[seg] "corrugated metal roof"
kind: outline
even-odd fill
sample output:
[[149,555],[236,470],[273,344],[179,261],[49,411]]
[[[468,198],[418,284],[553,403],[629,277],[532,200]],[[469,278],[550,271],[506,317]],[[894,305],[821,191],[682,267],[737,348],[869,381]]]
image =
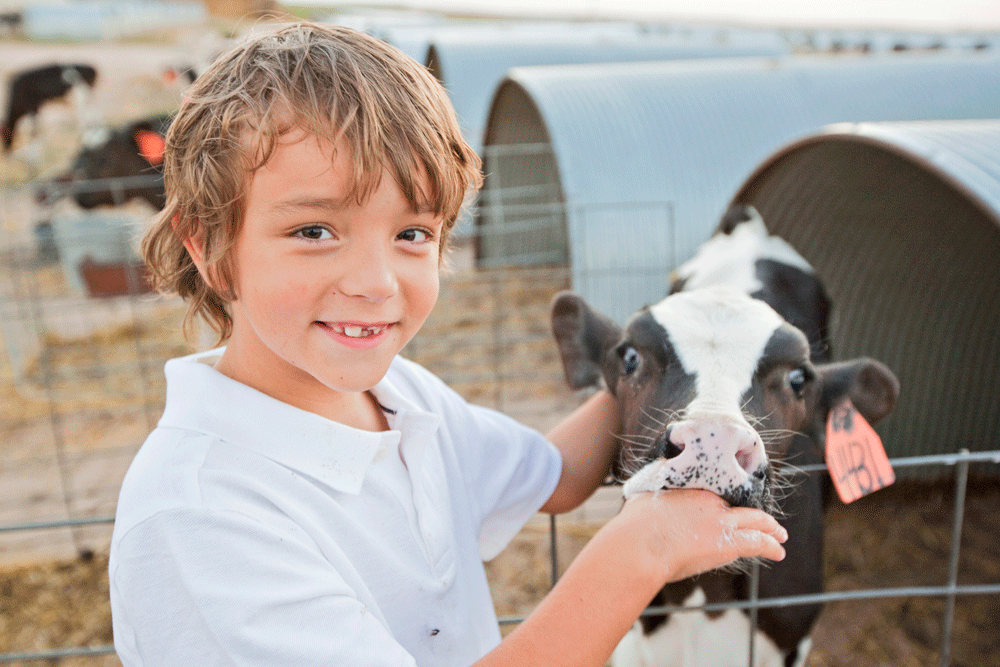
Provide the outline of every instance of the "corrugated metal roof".
[[955,120],[882,123],[844,123],[827,126],[823,131],[831,137],[849,136],[871,141],[906,154],[909,159],[922,161],[927,168],[936,172],[975,199],[1000,221],[1000,133],[997,120]]
[[1000,260],[1000,120],[838,124],[787,146],[762,163],[733,198],[757,206],[771,230],[788,240],[817,269],[834,302],[830,344],[835,358],[870,356],[887,363],[900,378],[902,390],[896,410],[878,428],[892,456],[955,452],[961,448],[995,451],[1000,422]]
[[[771,59],[728,59],[650,63],[512,68],[494,100],[487,132],[486,169],[488,177],[484,199],[496,206],[506,184],[530,187],[533,174],[552,179],[553,202],[564,207],[567,246],[546,249],[571,263],[574,288],[614,318],[622,320],[638,307],[664,296],[670,271],[710,235],[733,193],[754,168],[784,144],[834,122],[1000,117],[1000,58],[994,53],[948,53],[932,54],[806,56]],[[497,157],[508,145],[534,140],[550,151],[550,166],[524,170],[516,160]],[[494,251],[484,242],[485,255]]]
[[569,26],[531,25],[456,27],[431,33],[425,63],[448,90],[466,139],[475,150],[481,150],[486,122],[492,97],[507,71],[513,67],[523,66],[630,62],[742,56],[767,56],[790,53],[790,47],[775,34],[768,40],[759,36],[729,39],[724,31],[721,35],[703,34],[644,33],[636,24],[602,24]]

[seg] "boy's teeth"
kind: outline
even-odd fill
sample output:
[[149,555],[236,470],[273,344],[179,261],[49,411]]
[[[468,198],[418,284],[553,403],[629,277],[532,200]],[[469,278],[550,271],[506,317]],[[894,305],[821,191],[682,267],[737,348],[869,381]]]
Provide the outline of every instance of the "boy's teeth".
[[342,329],[343,333],[349,337],[359,338],[376,334],[382,331],[383,327],[379,327],[367,328],[359,326],[344,326]]

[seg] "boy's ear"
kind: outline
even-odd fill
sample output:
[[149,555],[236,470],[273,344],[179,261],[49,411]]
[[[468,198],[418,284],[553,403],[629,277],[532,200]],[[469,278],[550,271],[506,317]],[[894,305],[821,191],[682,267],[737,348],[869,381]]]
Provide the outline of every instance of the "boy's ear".
[[[220,297],[227,300],[233,300],[237,298],[234,288],[230,286],[230,279],[221,273],[218,266],[208,266],[206,259],[204,233],[203,229],[199,228],[194,234],[181,237],[182,242],[205,284]],[[171,223],[176,232],[179,226],[179,217],[175,216]]]
[[[182,242],[189,255],[197,268],[203,279],[211,286],[212,284],[206,269],[204,254],[204,236],[203,232],[200,228],[194,235],[181,237]],[[179,228],[179,217],[175,216],[172,220],[172,225],[175,231]]]

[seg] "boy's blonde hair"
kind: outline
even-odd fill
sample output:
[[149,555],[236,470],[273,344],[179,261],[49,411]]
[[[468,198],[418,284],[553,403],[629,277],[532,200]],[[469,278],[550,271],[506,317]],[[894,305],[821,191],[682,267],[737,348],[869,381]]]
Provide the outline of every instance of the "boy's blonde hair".
[[[158,289],[190,300],[184,330],[191,335],[195,319],[200,315],[218,332],[220,341],[228,339],[233,325],[227,304],[232,301],[235,272],[230,252],[243,221],[245,192],[254,171],[267,161],[281,136],[296,128],[330,140],[335,146],[342,139],[349,148],[353,171],[351,194],[360,204],[377,187],[384,169],[394,177],[414,209],[428,206],[444,219],[442,253],[467,194],[481,185],[480,159],[462,138],[453,108],[442,86],[423,66],[396,49],[371,36],[344,27],[297,23],[251,39],[221,57],[192,84],[167,134],[164,164],[166,203],[142,241],[142,252]],[[188,238],[199,238],[213,286],[204,281],[182,243]],[[420,191],[426,181],[431,192]]]

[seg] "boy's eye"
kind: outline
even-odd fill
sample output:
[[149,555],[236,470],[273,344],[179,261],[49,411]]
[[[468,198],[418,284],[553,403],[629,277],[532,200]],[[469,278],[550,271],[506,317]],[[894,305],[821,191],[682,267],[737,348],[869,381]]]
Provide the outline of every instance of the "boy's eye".
[[431,234],[426,230],[415,228],[411,228],[403,231],[397,236],[400,240],[417,243],[428,241],[432,238]]
[[297,235],[309,240],[322,240],[328,238],[332,238],[332,234],[325,228],[318,225],[313,225],[301,229],[296,232]]

